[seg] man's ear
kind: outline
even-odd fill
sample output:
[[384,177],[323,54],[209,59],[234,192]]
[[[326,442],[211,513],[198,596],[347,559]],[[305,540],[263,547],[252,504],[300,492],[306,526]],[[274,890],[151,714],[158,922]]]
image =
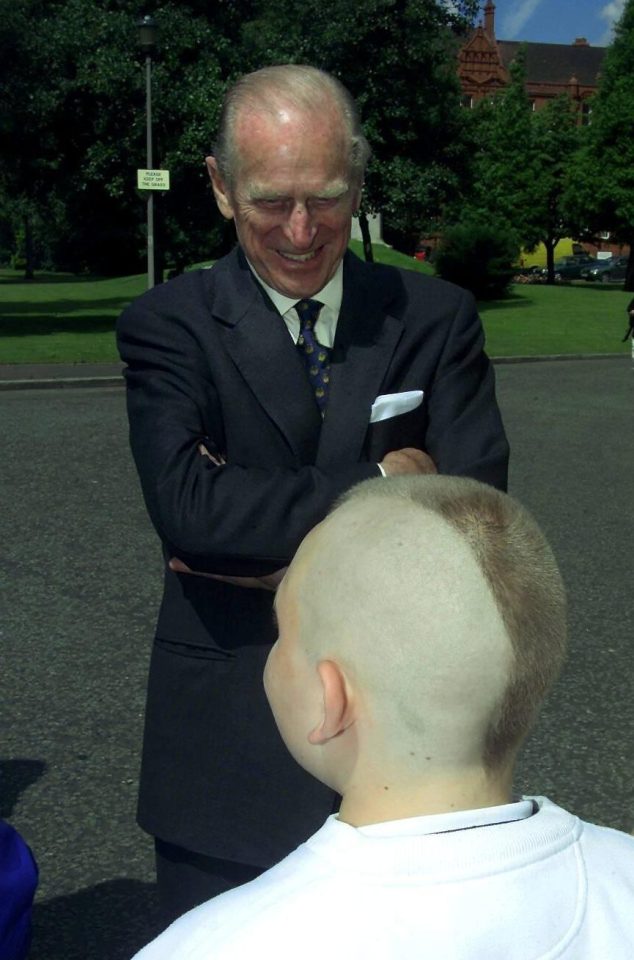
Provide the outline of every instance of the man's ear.
[[353,699],[346,678],[338,664],[330,660],[319,661],[317,668],[322,687],[323,699],[323,712],[321,722],[308,734],[308,742],[315,745],[323,744],[344,732],[354,721]]
[[230,195],[225,183],[218,170],[217,163],[213,156],[208,156],[205,161],[212,184],[213,190],[217,205],[222,215],[227,219],[233,219],[234,215],[233,206]]

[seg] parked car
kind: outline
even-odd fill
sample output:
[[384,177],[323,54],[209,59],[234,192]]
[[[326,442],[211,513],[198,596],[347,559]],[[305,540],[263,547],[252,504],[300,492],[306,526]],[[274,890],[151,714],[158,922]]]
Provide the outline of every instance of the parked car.
[[514,271],[513,282],[524,284],[543,283],[544,279],[542,275],[542,268],[536,264],[529,267],[524,267],[514,266]]
[[625,279],[628,262],[628,257],[620,256],[622,257],[613,257],[603,260],[588,268],[584,268],[581,274],[582,278],[588,281],[608,282],[613,281],[617,282]]
[[[564,257],[554,262],[554,276],[556,281],[576,279],[580,279],[582,270],[591,268],[597,263],[597,259],[587,254],[578,254]],[[541,276],[546,278],[548,274],[547,266],[541,269]]]

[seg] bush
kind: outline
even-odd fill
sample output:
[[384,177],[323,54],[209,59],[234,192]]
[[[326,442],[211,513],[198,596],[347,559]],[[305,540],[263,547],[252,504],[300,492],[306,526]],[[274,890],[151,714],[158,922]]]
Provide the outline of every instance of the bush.
[[513,263],[517,260],[519,253],[519,244],[514,234],[503,226],[478,222],[468,222],[447,228],[439,248],[435,264],[438,275],[471,291],[478,300],[497,299],[505,293],[514,275]]

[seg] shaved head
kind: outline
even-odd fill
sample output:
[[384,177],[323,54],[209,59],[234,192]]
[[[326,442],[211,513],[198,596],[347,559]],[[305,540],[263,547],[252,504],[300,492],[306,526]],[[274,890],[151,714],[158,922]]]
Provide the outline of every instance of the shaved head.
[[309,661],[335,660],[365,700],[377,730],[393,751],[452,769],[483,763],[490,769],[509,760],[528,731],[546,691],[559,672],[565,647],[565,600],[560,575],[545,539],[530,516],[511,498],[475,481],[440,476],[391,478],[369,481],[353,489],[301,545],[284,582],[281,599],[295,610],[299,644]]

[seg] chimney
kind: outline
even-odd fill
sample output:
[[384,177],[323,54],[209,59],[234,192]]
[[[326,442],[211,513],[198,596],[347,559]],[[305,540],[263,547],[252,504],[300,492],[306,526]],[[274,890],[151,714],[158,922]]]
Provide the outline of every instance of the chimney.
[[484,30],[488,37],[495,40],[495,26],[494,22],[495,16],[495,5],[492,0],[488,0],[484,8]]
[[576,46],[589,46],[588,40],[584,37],[578,37],[574,40],[573,45]]

